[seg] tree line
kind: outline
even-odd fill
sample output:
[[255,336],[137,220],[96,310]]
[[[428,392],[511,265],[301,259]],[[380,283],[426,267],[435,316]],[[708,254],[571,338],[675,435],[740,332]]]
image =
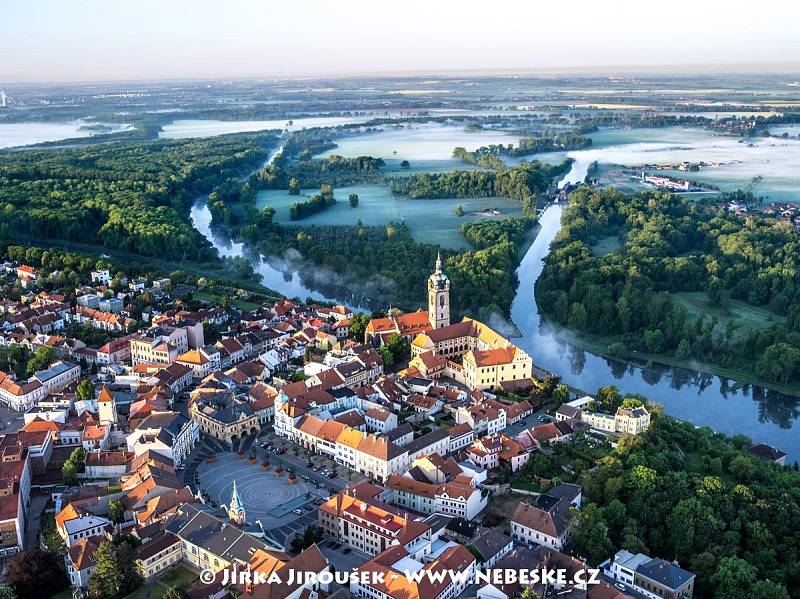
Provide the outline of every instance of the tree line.
[[291,220],[299,220],[320,212],[336,204],[332,186],[328,184],[323,184],[320,193],[313,196],[308,201],[293,203],[289,209],[289,215]]
[[571,167],[571,160],[566,160],[558,165],[550,165],[537,161],[527,162],[499,171],[452,171],[444,173],[421,173],[406,177],[392,178],[388,180],[390,188],[394,193],[416,199],[451,198],[506,197],[523,203],[523,209],[526,214],[534,214],[537,196],[546,191],[556,179],[566,173]]

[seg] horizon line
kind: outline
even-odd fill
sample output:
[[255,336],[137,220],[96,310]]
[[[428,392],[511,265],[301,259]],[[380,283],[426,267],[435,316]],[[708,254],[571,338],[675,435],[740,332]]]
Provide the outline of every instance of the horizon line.
[[16,85],[40,85],[44,86],[121,84],[173,82],[238,81],[255,81],[265,79],[277,81],[294,81],[331,79],[390,78],[432,76],[442,77],[463,76],[481,77],[498,76],[512,77],[542,75],[553,75],[561,72],[575,76],[584,76],[602,74],[612,75],[611,71],[630,74],[657,74],[690,75],[706,69],[713,69],[707,74],[767,74],[754,69],[766,70],[770,74],[792,74],[794,70],[800,78],[800,61],[764,62],[694,63],[617,64],[591,66],[513,67],[477,68],[412,69],[377,71],[336,71],[289,75],[259,74],[230,76],[218,75],[180,77],[176,76],[147,78],[95,79],[73,80],[0,80],[0,87]]

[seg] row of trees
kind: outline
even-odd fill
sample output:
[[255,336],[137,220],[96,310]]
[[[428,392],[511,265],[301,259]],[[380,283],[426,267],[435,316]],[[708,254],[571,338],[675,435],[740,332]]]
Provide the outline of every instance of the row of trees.
[[62,467],[62,476],[65,484],[73,486],[78,484],[78,474],[83,473],[85,469],[86,450],[82,446],[74,449],[67,460],[64,463]]
[[413,199],[448,198],[505,197],[522,202],[526,214],[534,214],[537,195],[546,191],[555,179],[566,173],[571,167],[571,160],[566,160],[558,165],[550,165],[536,161],[523,163],[513,167],[499,171],[454,171],[443,173],[422,173],[407,177],[393,178],[389,180],[389,186],[393,193],[407,196]]
[[[563,227],[555,241],[536,286],[539,306],[556,321],[578,331],[615,338],[608,352],[623,355],[629,349],[674,356],[753,371],[766,380],[784,383],[800,378],[800,274],[796,267],[800,259],[800,236],[789,224],[757,217],[744,218],[664,192],[649,192],[626,196],[614,190],[582,189],[573,193],[562,217]],[[719,318],[691,312],[672,295],[679,292],[705,292],[710,306],[718,313],[729,310],[732,298],[774,311],[777,323],[748,331],[742,330],[735,313],[728,316],[723,327]],[[620,249],[600,255],[592,250],[597,239],[615,235],[621,242]]]
[[[329,184],[322,184],[320,194],[313,195],[308,201],[293,203],[289,209],[290,220],[299,220],[320,212],[336,204],[336,200],[333,191],[333,187]],[[356,205],[357,203],[357,195],[356,197]]]

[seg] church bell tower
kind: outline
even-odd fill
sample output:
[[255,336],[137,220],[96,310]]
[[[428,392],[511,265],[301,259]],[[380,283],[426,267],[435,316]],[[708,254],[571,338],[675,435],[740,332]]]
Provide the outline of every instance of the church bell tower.
[[236,482],[234,479],[232,494],[230,504],[228,507],[228,516],[235,524],[242,525],[246,523],[246,514],[245,509],[237,490]]
[[434,328],[441,328],[450,324],[450,282],[448,278],[442,270],[442,263],[440,254],[437,254],[437,258],[435,272],[428,278],[428,316],[430,324]]

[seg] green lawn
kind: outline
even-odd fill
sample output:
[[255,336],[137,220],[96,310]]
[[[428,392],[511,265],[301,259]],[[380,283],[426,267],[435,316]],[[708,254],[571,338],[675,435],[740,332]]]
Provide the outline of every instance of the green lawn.
[[57,531],[53,512],[43,512],[41,519],[41,526],[43,539],[48,548],[54,553],[58,553],[65,549],[65,544]]
[[511,483],[511,489],[517,489],[540,493],[543,490],[542,486],[536,482],[532,481],[516,480]]
[[591,246],[591,250],[594,255],[599,257],[607,254],[620,248],[621,246],[617,235],[613,236],[609,236],[599,239],[596,243]]
[[[689,473],[706,475],[710,474],[706,464],[706,460],[707,456],[696,452],[686,453],[685,459],[686,463],[686,468]],[[723,482],[729,485],[734,485],[736,481],[733,478],[726,470],[723,469],[714,475],[719,477]]]
[[706,292],[681,292],[672,294],[674,301],[686,308],[690,318],[695,319],[702,315],[719,318],[719,322],[716,331],[724,332],[728,322],[733,320],[738,326],[736,336],[745,336],[751,333],[785,321],[785,317],[776,314],[764,308],[753,306],[738,300],[731,300],[728,310],[723,310],[709,301]]
[[169,587],[174,586],[182,587],[184,591],[188,590],[191,584],[198,579],[198,575],[184,566],[180,566],[170,570],[164,575],[141,587],[126,597],[126,599],[160,599]]
[[[219,304],[221,303],[224,297],[222,294],[216,294],[206,291],[198,291],[193,293],[193,298],[202,301],[207,301]],[[237,298],[233,297],[231,299],[231,305],[232,305],[244,311],[253,311],[259,308],[261,304],[258,304]]]
[[167,586],[181,586],[191,582],[198,578],[198,575],[194,572],[185,567],[181,566],[171,570],[168,574],[158,579],[161,582]]

